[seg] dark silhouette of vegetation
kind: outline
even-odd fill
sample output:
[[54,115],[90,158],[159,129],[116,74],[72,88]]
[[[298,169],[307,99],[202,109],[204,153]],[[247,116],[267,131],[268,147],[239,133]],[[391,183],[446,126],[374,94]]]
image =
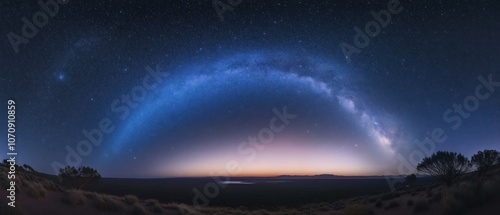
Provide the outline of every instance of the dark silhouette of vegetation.
[[417,169],[419,171],[439,178],[443,181],[449,186],[453,184],[455,178],[465,173],[470,169],[471,165],[470,161],[466,157],[461,154],[453,152],[438,151],[430,157],[426,157],[418,164]]
[[59,170],[59,174],[58,176],[62,179],[62,183],[73,188],[77,189],[81,189],[87,185],[89,183],[94,182],[100,179],[101,175],[95,169],[88,167],[84,166],[80,167],[77,170],[75,167],[67,166],[64,168]]
[[497,163],[500,158],[499,156],[499,152],[495,150],[483,150],[485,151],[480,151],[473,155],[471,161],[472,164],[477,167],[478,173],[479,177],[480,176],[485,173],[487,173],[490,168]]
[[[11,165],[8,159],[3,159],[1,164],[8,167]],[[14,164],[15,169],[18,170],[25,170],[22,168],[23,167],[16,164]]]
[[409,186],[413,186],[414,182],[418,179],[417,178],[415,174],[410,174],[412,175],[408,175],[405,180],[406,180],[406,181]]
[[26,164],[23,164],[23,168],[28,172],[32,172],[32,173],[36,172],[32,167]]

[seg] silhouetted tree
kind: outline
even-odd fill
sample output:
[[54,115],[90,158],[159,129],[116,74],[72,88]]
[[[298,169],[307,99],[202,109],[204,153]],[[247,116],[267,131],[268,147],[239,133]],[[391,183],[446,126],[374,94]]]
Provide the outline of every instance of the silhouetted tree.
[[471,160],[473,165],[475,165],[477,168],[480,177],[483,173],[487,173],[490,168],[497,162],[500,157],[499,156],[499,152],[495,150],[485,150],[483,151],[479,151],[475,154],[473,155]]
[[417,178],[415,174],[410,174],[412,175],[408,175],[406,178],[406,182],[409,184],[407,185],[413,186],[413,185]]
[[470,169],[471,165],[470,161],[463,155],[452,152],[438,151],[430,157],[426,157],[418,164],[417,169],[418,171],[426,173],[439,178],[445,182],[449,186],[453,183],[455,178],[465,173]]
[[81,189],[86,185],[91,182],[98,181],[101,177],[101,175],[95,169],[88,167],[83,166],[76,169],[75,167],[67,166],[64,168],[59,170],[59,174],[58,176],[63,180],[62,182],[69,186],[70,186],[76,189]]
[[27,171],[30,172],[34,172],[32,173],[36,172],[32,167],[26,164],[23,164],[23,168]]

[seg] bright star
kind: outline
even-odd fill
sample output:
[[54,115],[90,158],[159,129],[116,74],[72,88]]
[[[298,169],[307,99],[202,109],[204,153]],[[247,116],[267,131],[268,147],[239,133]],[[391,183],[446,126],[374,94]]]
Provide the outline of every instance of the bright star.
[[63,81],[65,79],[65,75],[61,73],[60,72],[57,76],[57,79],[61,81]]

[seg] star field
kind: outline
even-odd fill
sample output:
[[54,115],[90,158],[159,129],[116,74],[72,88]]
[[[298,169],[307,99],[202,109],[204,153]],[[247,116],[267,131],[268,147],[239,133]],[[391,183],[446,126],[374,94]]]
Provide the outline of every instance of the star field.
[[[499,149],[500,107],[500,88],[493,92],[486,88],[481,92],[490,92],[488,99],[480,100],[478,108],[465,117],[454,109],[454,104],[465,105],[463,100],[474,94],[481,77],[499,82],[499,4],[493,1],[400,1],[401,12],[392,14],[390,22],[358,52],[347,57],[339,45],[344,42],[355,47],[356,27],[364,30],[367,23],[376,20],[371,13],[389,9],[387,1],[341,2],[315,1],[280,1],[276,2],[244,1],[231,12],[225,11],[223,22],[210,1],[142,2],[126,1],[108,2],[92,1],[72,1],[60,6],[58,10],[28,43],[19,44],[17,54],[7,36],[0,42],[0,101],[17,100],[19,159],[42,172],[54,174],[54,163],[67,166],[68,154],[76,152],[81,141],[89,141],[91,151],[70,163],[93,166],[105,177],[164,177],[205,176],[224,167],[229,161],[241,163],[242,176],[298,174],[379,175],[390,173],[397,175],[401,157],[408,158],[419,146],[418,142],[432,137],[434,128],[441,128],[447,136],[447,141],[436,145],[436,149],[455,151],[469,156],[483,149]],[[8,1],[0,3],[3,36],[13,32],[22,36],[22,17],[30,18],[42,8],[36,3]],[[262,145],[251,144],[250,137],[259,135],[260,130],[269,126],[269,121],[277,116],[273,109],[283,111],[284,106],[290,114],[296,115],[282,131],[274,133],[272,143]],[[461,126],[454,130],[455,120],[445,119],[443,115],[448,109],[452,111],[448,117],[460,117]],[[0,132],[6,132],[5,123],[0,123]],[[101,128],[102,137],[91,131]],[[99,141],[93,142],[86,133]]]

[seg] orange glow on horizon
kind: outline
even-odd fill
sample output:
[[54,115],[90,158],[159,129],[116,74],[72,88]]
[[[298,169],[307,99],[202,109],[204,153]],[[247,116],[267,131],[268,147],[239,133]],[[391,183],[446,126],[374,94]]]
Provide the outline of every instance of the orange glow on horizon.
[[154,170],[156,175],[168,177],[208,177],[215,176],[238,177],[273,177],[282,175],[301,176],[310,176],[328,174],[340,176],[380,176],[384,170],[382,166],[377,163],[358,153],[356,148],[333,148],[336,144],[327,144],[311,146],[311,144],[302,144],[294,143],[289,140],[287,141],[282,141],[267,145],[266,148],[260,151],[256,150],[255,157],[250,154],[242,154],[230,147],[216,147],[204,148],[187,156],[179,158],[183,160],[170,163],[164,163]]

